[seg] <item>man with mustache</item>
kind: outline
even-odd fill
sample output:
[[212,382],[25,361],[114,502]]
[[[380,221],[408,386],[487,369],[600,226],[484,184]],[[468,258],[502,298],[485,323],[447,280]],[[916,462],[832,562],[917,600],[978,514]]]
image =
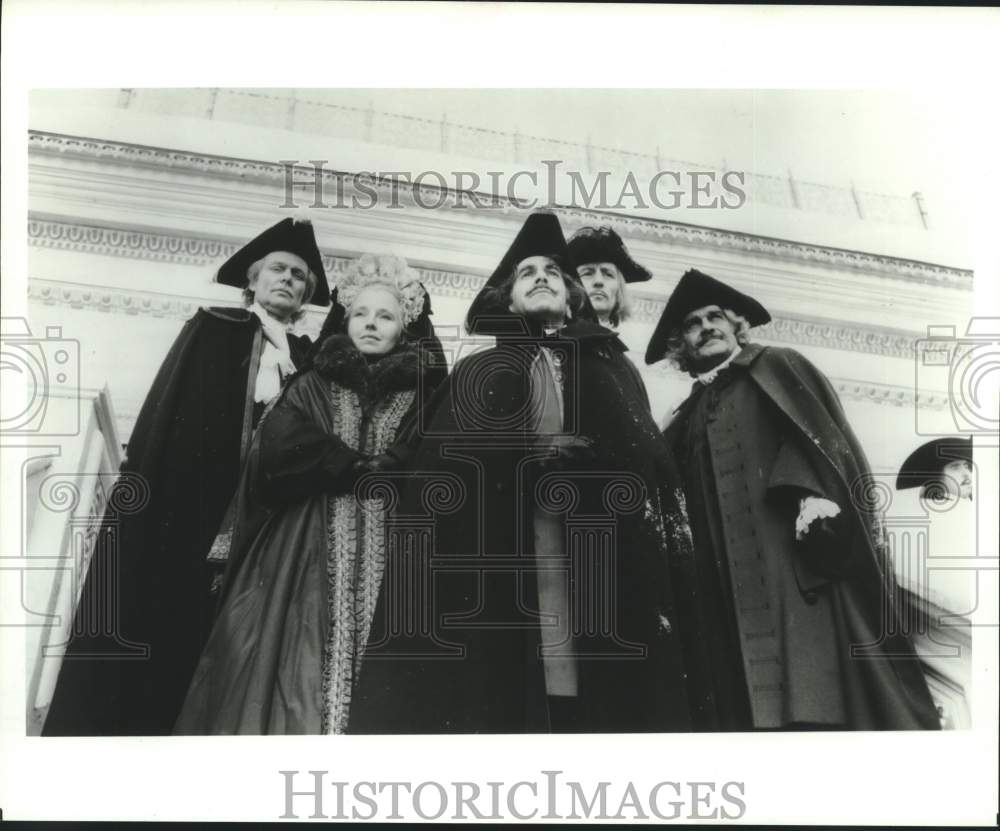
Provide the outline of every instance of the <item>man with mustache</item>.
[[689,270],[672,292],[646,351],[647,364],[667,357],[696,381],[664,434],[681,467],[695,548],[694,569],[678,574],[679,628],[683,639],[696,729],[714,731],[834,729],[935,729],[938,719],[912,645],[899,629],[891,565],[887,561],[877,517],[862,499],[870,475],[867,461],[829,381],[795,350],[749,343],[750,328],[770,321],[769,312],[753,298],[697,270]]
[[[434,535],[426,544],[398,542],[389,558],[366,658],[353,699],[350,733],[610,732],[688,730],[690,725],[668,568],[673,557],[690,557],[690,539],[672,459],[649,412],[637,375],[615,333],[599,325],[570,262],[558,218],[552,213],[532,213],[467,313],[468,332],[496,337],[496,345],[461,358],[428,405],[411,465],[416,480],[402,493],[399,516],[427,518]],[[451,479],[454,501],[427,517],[432,497],[419,478],[430,472]],[[420,609],[430,630],[395,625],[408,609]],[[425,585],[430,597],[407,595]]]

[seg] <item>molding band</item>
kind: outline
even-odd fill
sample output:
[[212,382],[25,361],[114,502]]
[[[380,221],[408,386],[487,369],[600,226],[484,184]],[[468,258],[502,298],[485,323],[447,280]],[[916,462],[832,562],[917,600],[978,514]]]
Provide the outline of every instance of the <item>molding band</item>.
[[[735,251],[841,269],[848,269],[900,280],[971,291],[973,274],[968,270],[818,245],[813,245],[668,221],[625,217],[575,207],[557,206],[555,211],[571,225],[611,224],[622,236],[672,244]],[[114,164],[157,169],[232,180],[261,182],[284,188],[287,169],[281,164],[216,156],[29,130],[29,152],[36,155],[63,156]],[[322,176],[331,183],[339,179],[353,187],[362,181],[365,195],[375,191],[388,202],[404,197],[410,205],[429,204],[466,213],[484,210],[471,205],[468,195],[421,184],[415,187],[409,183],[380,178],[368,172],[352,173],[323,169]],[[514,215],[519,219],[529,211],[505,199],[489,197],[498,207],[489,209],[492,214]],[[308,165],[295,165],[294,185],[312,190],[316,172]]]

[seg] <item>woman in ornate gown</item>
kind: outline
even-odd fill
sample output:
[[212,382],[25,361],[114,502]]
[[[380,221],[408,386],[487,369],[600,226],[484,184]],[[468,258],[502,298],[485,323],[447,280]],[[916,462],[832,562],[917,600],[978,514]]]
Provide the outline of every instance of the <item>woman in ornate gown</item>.
[[293,380],[264,418],[253,441],[239,491],[219,614],[197,669],[174,732],[182,734],[309,734],[342,732],[347,722],[352,690],[367,639],[383,572],[386,542],[385,483],[379,473],[403,467],[407,456],[406,429],[416,411],[420,362],[416,349],[407,344],[404,329],[422,313],[425,293],[412,270],[399,258],[364,256],[338,281],[338,299],[345,309],[344,331],[325,339],[310,369]]

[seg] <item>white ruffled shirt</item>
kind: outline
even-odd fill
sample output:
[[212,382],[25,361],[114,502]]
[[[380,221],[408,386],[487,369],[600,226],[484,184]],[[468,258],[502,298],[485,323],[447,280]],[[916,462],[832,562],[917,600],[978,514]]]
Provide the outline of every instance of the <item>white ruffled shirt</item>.
[[261,320],[265,342],[256,380],[254,402],[268,402],[279,394],[284,380],[297,370],[291,357],[288,336],[292,324],[278,321],[258,303],[254,302],[250,309]]
[[707,386],[716,380],[720,372],[728,368],[731,363],[742,350],[742,346],[737,345],[727,358],[714,368],[704,373],[697,373],[695,377],[702,384]]

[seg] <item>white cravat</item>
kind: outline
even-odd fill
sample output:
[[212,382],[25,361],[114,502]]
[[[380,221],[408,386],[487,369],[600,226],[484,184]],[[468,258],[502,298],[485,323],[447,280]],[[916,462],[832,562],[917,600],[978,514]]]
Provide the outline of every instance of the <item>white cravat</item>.
[[276,319],[255,301],[250,310],[261,320],[265,343],[261,357],[255,385],[255,402],[268,402],[280,393],[283,379],[295,372],[296,368],[292,360],[287,336],[291,326]]
[[[571,607],[569,591],[569,558],[565,550],[565,524],[561,515],[549,513],[536,504],[533,515],[533,525],[535,552],[540,569],[537,578],[539,613],[552,619],[541,626],[540,635],[543,647],[542,656],[546,690],[549,695],[574,696],[578,695],[578,669],[572,653]],[[530,369],[532,409],[540,446],[548,446],[564,426],[564,409],[561,366],[550,348],[541,345]]]
[[728,367],[743,348],[738,345],[724,361],[712,369],[704,373],[696,373],[697,381],[706,386],[712,383],[718,376],[720,372]]

